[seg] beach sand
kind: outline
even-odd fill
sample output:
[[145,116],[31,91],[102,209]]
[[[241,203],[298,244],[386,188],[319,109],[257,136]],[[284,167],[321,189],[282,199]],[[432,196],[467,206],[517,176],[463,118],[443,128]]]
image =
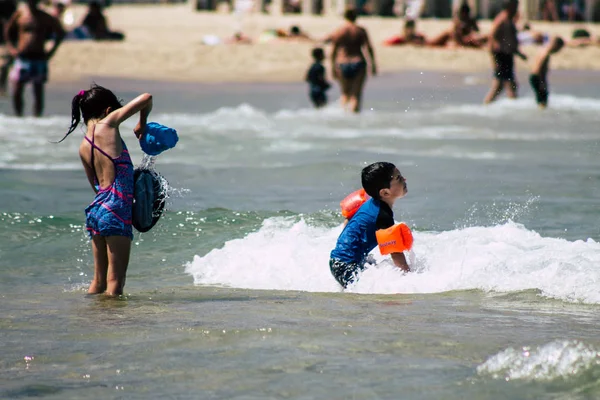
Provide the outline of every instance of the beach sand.
[[[273,42],[248,45],[204,45],[203,38],[207,35],[215,35],[225,39],[240,29],[255,40],[263,30],[271,28],[289,29],[291,25],[298,25],[312,37],[322,38],[343,22],[340,16],[305,16],[297,15],[271,16],[257,13],[244,15],[194,11],[188,4],[173,5],[115,5],[105,10],[110,28],[124,32],[128,37],[122,42],[65,41],[51,62],[50,79],[54,82],[76,81],[93,77],[112,77],[185,82],[289,82],[302,81],[311,61],[310,50],[316,44],[308,42]],[[417,71],[480,72],[490,70],[489,54],[484,50],[415,48],[409,46],[386,47],[381,44],[384,39],[400,32],[403,22],[400,18],[367,17],[359,19],[359,24],[367,28],[374,46],[380,74],[408,70]],[[567,48],[552,59],[552,69],[600,70],[600,47]],[[450,20],[423,20],[418,22],[418,30],[429,37],[449,28]],[[582,25],[542,23],[532,22],[533,29],[569,37],[574,27]],[[72,6],[75,21],[80,21],[86,11],[84,6]],[[525,46],[522,51],[532,58],[540,48],[535,46]],[[483,33],[489,30],[490,21],[481,21],[480,26]],[[528,66],[525,61],[517,60],[517,68],[523,72]],[[600,25],[585,26],[595,34],[600,34]]]

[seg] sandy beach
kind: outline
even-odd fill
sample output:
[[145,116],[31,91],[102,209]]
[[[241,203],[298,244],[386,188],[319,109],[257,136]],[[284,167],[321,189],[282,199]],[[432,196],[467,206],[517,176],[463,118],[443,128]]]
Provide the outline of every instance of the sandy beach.
[[[115,5],[105,10],[110,28],[126,33],[126,41],[119,42],[65,41],[51,62],[50,78],[54,83],[106,76],[155,80],[189,82],[288,82],[301,81],[311,60],[309,55],[314,42],[275,42],[240,45],[222,44],[211,46],[203,44],[203,38],[210,34],[225,39],[238,30],[256,40],[265,29],[274,28],[286,29],[295,24],[314,38],[323,38],[342,22],[341,16],[304,16],[296,15],[272,16],[261,14],[231,14],[193,11],[189,5]],[[416,48],[411,46],[389,47],[381,45],[384,39],[400,32],[403,22],[400,18],[364,17],[358,22],[367,28],[374,43],[380,74],[408,70],[429,70],[455,72],[480,72],[490,69],[489,55],[485,50]],[[567,48],[552,60],[553,69],[600,70],[600,47]],[[569,37],[574,28],[583,24],[551,23],[538,23],[534,21],[532,25],[535,30]],[[423,20],[418,22],[418,30],[428,36],[435,35],[451,26],[450,20]],[[75,21],[81,21],[86,9],[82,6],[72,6]],[[530,57],[540,50],[538,46],[524,46],[523,51]],[[600,34],[600,26],[587,24],[586,28],[594,34]],[[480,21],[481,32],[489,31],[490,21]],[[517,68],[522,70],[528,68],[526,63],[518,59]]]

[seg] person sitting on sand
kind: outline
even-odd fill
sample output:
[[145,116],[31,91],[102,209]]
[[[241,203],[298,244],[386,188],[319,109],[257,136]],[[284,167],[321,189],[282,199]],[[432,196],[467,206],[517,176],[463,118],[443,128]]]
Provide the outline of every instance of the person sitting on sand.
[[89,3],[88,11],[81,25],[86,28],[93,39],[98,40],[122,40],[126,37],[123,33],[109,30],[106,19],[102,12],[100,4],[96,0]]
[[416,32],[416,21],[412,19],[406,19],[403,30],[403,35],[395,36],[389,38],[384,41],[384,45],[392,46],[408,44],[421,45],[425,45],[427,41],[424,35]]
[[481,48],[488,40],[487,36],[479,34],[479,28],[475,19],[471,17],[469,3],[463,2],[456,15],[453,19],[453,27],[443,32],[427,43],[429,46],[438,47],[443,47],[453,42],[458,46],[466,47]]

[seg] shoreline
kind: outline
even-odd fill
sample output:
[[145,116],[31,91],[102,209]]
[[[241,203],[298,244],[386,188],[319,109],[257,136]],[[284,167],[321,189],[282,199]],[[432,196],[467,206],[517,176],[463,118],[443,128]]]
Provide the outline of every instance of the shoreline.
[[[114,90],[119,98],[129,100],[141,93],[148,92],[154,95],[155,111],[161,113],[208,113],[224,107],[235,108],[245,104],[266,112],[275,112],[285,109],[313,108],[309,101],[307,87],[304,82],[177,82],[171,81],[96,76],[69,82],[50,81],[47,87],[46,115],[70,115],[70,106],[72,98],[79,90],[86,89],[94,82]],[[408,107],[414,105],[414,101],[427,103],[431,101],[466,104],[480,104],[489,87],[491,80],[489,72],[463,73],[412,70],[381,74],[366,81],[364,107]],[[597,88],[600,83],[600,75],[594,71],[564,70],[553,72],[550,79],[552,93],[572,94],[582,97],[597,98]],[[520,84],[519,95],[523,97],[532,97],[526,71],[519,71],[517,76]],[[9,97],[0,100],[0,114],[13,115]],[[339,87],[335,83],[329,94],[329,102],[335,105],[339,96]],[[31,112],[31,92],[26,91],[26,116]]]
[[[295,24],[314,38],[323,38],[343,22],[340,16],[312,16],[294,15],[272,16],[260,14],[226,14],[192,11],[188,5],[113,5],[105,10],[110,29],[125,32],[126,39],[122,42],[64,41],[50,64],[50,82],[70,82],[96,76],[180,82],[229,83],[254,82],[303,82],[305,73],[311,63],[310,50],[319,43],[307,42],[273,42],[249,44],[221,44],[213,46],[202,44],[207,34],[224,39],[239,30],[256,40],[265,29],[286,29]],[[365,17],[359,18],[358,23],[367,29],[373,44],[380,73],[385,74],[416,70],[446,72],[486,72],[492,68],[489,53],[483,49],[451,48],[419,48],[410,46],[388,47],[382,45],[384,39],[400,32],[404,20],[399,18]],[[600,71],[600,46],[582,48],[566,48],[552,58],[552,70],[583,70]],[[584,24],[532,22],[533,29],[566,37],[577,27],[584,27],[596,35],[600,34],[600,24]],[[433,37],[450,26],[451,20],[422,19],[418,21],[417,30]],[[77,5],[71,7],[75,21],[80,21],[85,13],[85,7]],[[536,46],[523,46],[523,51],[531,60],[542,47]],[[517,70],[529,69],[529,64],[519,59],[515,61]],[[482,32],[488,32],[491,21],[485,20],[478,22]],[[328,54],[331,46],[323,46]]]

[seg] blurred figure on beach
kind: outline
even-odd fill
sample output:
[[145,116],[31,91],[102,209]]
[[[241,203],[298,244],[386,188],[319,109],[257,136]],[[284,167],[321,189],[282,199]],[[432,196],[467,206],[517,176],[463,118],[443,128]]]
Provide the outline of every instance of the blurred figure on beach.
[[529,23],[525,23],[522,29],[517,33],[517,37],[519,45],[543,45],[549,42],[550,36],[543,32],[532,29],[531,25]]
[[371,44],[366,30],[356,24],[357,12],[353,9],[349,9],[344,13],[345,24],[328,37],[333,45],[333,49],[331,55],[333,78],[339,81],[341,92],[341,103],[344,108],[348,108],[356,113],[360,112],[362,95],[364,85],[367,75],[367,61],[364,53],[365,49],[371,62],[370,63],[372,75],[376,75],[377,70],[373,48]]
[[586,47],[592,45],[600,45],[600,37],[591,34],[587,29],[583,28],[576,28],[572,33],[571,39],[565,44],[571,47]]
[[[42,116],[44,105],[44,86],[47,80],[48,72],[48,62],[55,53],[63,39],[65,34],[59,21],[55,18],[38,8],[39,0],[28,0],[26,7],[19,8],[11,17],[4,29],[4,37],[8,51],[15,59],[14,64],[10,73],[10,78],[13,84],[13,104],[15,115],[23,116],[23,93],[25,84],[29,82],[33,83],[35,101],[34,106],[34,116]],[[45,48],[45,42],[53,36],[53,45],[48,52]],[[16,44],[12,41],[16,38]]]
[[519,51],[519,45],[517,35],[517,29],[514,21],[518,8],[518,0],[504,0],[503,5],[503,9],[496,17],[493,21],[490,33],[490,49],[492,61],[493,75],[494,78],[490,89],[484,100],[486,104],[493,102],[506,87],[508,98],[517,98],[517,93],[518,85],[514,71],[514,54],[526,61],[527,57]]
[[[5,95],[7,86],[8,74],[11,67],[14,61],[14,57],[7,51],[2,56],[2,64],[0,67],[0,95]],[[6,25],[15,11],[17,10],[17,1],[15,0],[0,1],[0,20],[1,32],[3,33]],[[0,37],[0,44],[5,44],[6,42],[5,35],[3,34]]]
[[325,57],[324,52],[322,48],[314,48],[312,51],[312,55],[314,62],[309,69],[305,79],[309,84],[309,96],[315,108],[321,108],[327,104],[327,99],[326,92],[331,86],[327,81],[325,75],[325,68],[322,63]]
[[281,41],[285,42],[290,41],[315,41],[297,25],[290,26],[289,32],[283,29],[268,29],[262,32],[259,38],[259,42],[264,43],[274,41]]
[[457,46],[467,47],[480,48],[486,44],[489,36],[480,34],[477,22],[471,15],[471,9],[467,2],[463,2],[454,17],[452,23],[452,27],[427,42],[428,46],[439,47],[444,47],[451,43]]
[[244,34],[240,31],[237,31],[232,37],[225,39],[224,43],[228,44],[252,44],[252,39]]
[[555,0],[542,0],[540,6],[541,10],[541,14],[542,20],[549,21],[559,21],[558,9]]
[[565,44],[562,38],[558,37],[554,37],[540,52],[534,61],[529,79],[532,88],[536,97],[536,101],[540,108],[546,108],[548,102],[549,90],[547,77],[549,70],[550,56],[560,51]]
[[418,45],[425,45],[427,41],[424,35],[416,31],[416,21],[412,19],[406,19],[404,24],[403,31],[403,35],[393,36],[389,38],[384,41],[384,45],[392,46],[399,45],[409,44]]
[[87,13],[81,25],[86,28],[89,33],[94,40],[113,40],[117,41],[124,40],[125,36],[122,32],[112,31],[108,28],[108,24],[106,18],[103,14],[102,9],[99,2],[95,1],[89,2],[89,4]]

